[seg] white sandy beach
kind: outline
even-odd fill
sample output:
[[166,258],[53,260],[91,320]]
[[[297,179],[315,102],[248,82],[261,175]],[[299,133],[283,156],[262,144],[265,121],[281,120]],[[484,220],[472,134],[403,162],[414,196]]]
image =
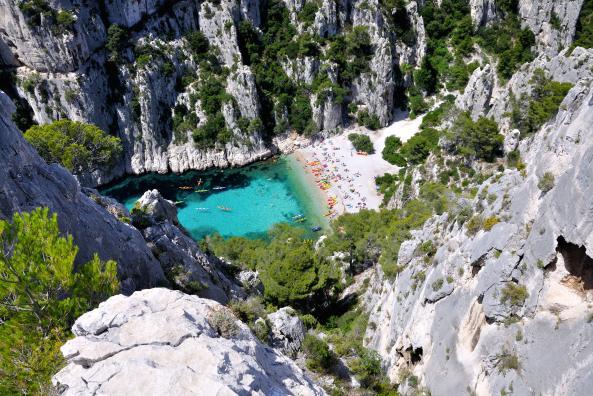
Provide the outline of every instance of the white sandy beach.
[[[381,155],[387,136],[397,136],[404,142],[418,132],[422,117],[411,120],[402,112],[396,115],[397,121],[386,127],[375,131],[370,131],[362,127],[349,128],[340,134],[295,151],[295,157],[310,175],[311,173],[320,187],[324,186],[327,199],[335,199],[336,203],[333,208],[334,216],[347,212],[354,213],[364,208],[373,209],[378,209],[382,201],[382,197],[376,192],[375,177],[388,173],[396,173],[400,168],[383,160]],[[369,136],[375,148],[375,154],[366,156],[357,154],[347,136],[351,133],[361,133]]]

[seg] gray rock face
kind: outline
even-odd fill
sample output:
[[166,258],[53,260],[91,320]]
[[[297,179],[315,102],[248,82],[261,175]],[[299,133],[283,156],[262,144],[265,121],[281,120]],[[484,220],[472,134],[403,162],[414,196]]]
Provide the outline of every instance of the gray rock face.
[[496,22],[499,18],[496,7],[495,0],[470,0],[469,4],[471,16],[475,26],[485,26],[493,22]]
[[458,96],[455,103],[456,107],[464,111],[468,111],[473,119],[476,120],[480,115],[487,114],[488,112],[493,89],[495,84],[495,71],[489,63],[482,68],[476,69],[471,75],[463,95]]
[[132,216],[133,221],[140,229],[148,246],[160,264],[171,284],[185,292],[194,294],[226,304],[230,298],[241,299],[245,297],[245,293],[235,281],[224,274],[221,269],[225,264],[214,257],[209,257],[198,248],[197,243],[185,233],[179,223],[177,216],[177,209],[174,203],[163,198],[157,190],[152,190],[144,193],[136,205],[137,211],[133,211]]
[[296,313],[296,311],[289,307],[283,307],[277,311],[268,315],[268,319],[271,325],[272,337],[272,341],[271,345],[275,348],[279,349],[284,353],[290,356],[294,356],[300,349],[306,333],[306,329],[303,323]]
[[147,247],[140,233],[135,228],[120,221],[101,206],[83,194],[76,179],[63,168],[55,164],[47,165],[24,139],[11,120],[11,115],[14,110],[13,104],[4,93],[0,91],[0,217],[4,219],[12,218],[12,213],[30,211],[38,207],[48,207],[52,213],[57,213],[61,232],[72,235],[75,243],[79,248],[76,263],[81,264],[90,260],[94,254],[98,253],[102,260],[112,259],[118,262],[118,270],[124,292],[131,292],[136,289],[154,286],[167,283],[160,265]]
[[[103,46],[106,36],[106,30],[100,16],[97,5],[81,6],[81,1],[58,0],[52,1],[52,8],[70,10],[76,7],[76,19],[71,29],[56,31],[56,27],[47,16],[42,14],[30,17],[25,16],[19,7],[17,1],[4,0],[0,1],[0,24],[3,28],[0,32],[0,38],[11,50],[18,61],[36,70],[43,71],[69,72],[77,69],[88,60],[93,51]],[[38,23],[32,20],[39,18]]]
[[[523,24],[529,27],[536,35],[538,47],[538,52],[553,56],[569,46],[573,39],[579,14],[584,0],[519,0],[519,13]],[[559,26],[555,26],[551,21],[554,14],[560,22]]]
[[[551,59],[539,58],[519,71],[504,89],[494,89],[490,108],[481,105],[472,110],[472,115],[488,114],[503,125],[505,117],[503,92],[509,88],[526,91],[533,68],[542,68],[558,81],[571,81],[575,84],[562,103],[558,114],[535,135],[520,142],[519,149],[526,166],[524,173],[509,169],[485,182],[470,206],[484,218],[496,218],[499,222],[490,229],[471,234],[448,213],[433,217],[401,247],[398,261],[406,268],[393,280],[387,280],[378,269],[364,299],[371,312],[366,336],[367,344],[381,354],[393,380],[410,369],[434,395],[460,394],[470,390],[479,395],[494,394],[511,390],[517,394],[586,394],[593,383],[591,374],[593,346],[586,341],[593,336],[593,328],[589,323],[589,305],[592,301],[593,245],[590,208],[593,204],[593,183],[591,179],[593,151],[593,79],[590,62],[593,56],[592,50],[577,49],[570,57],[563,53]],[[418,248],[424,241],[431,241],[437,249],[428,266]],[[554,188],[545,193],[537,187],[540,179],[547,171],[555,176]]]
[[324,391],[309,380],[305,375],[289,358],[262,344],[252,335],[248,327],[233,316],[229,309],[213,301],[165,289],[151,289],[138,292],[129,297],[113,296],[96,309],[81,316],[74,325],[72,330],[76,337],[65,344],[61,349],[68,362],[67,366],[54,376],[53,383],[62,395],[76,395],[97,393],[116,395],[165,394],[190,394],[201,395],[224,394],[307,395],[325,395]]
[[156,189],[152,190],[146,191],[138,201],[136,205],[148,214],[155,217],[159,221],[163,221],[167,220],[173,224],[178,225],[177,213],[177,209],[174,203],[168,200],[164,199]]

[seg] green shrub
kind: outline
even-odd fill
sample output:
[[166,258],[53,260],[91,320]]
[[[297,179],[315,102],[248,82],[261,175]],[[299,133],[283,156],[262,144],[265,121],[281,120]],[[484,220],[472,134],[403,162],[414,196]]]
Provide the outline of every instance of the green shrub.
[[71,337],[70,328],[76,318],[94,307],[100,302],[119,291],[115,261],[101,262],[96,254],[91,261],[79,267],[78,273],[73,273],[74,261],[78,251],[70,236],[61,238],[56,215],[49,216],[49,210],[39,208],[30,213],[15,214],[11,223],[0,219],[0,314],[2,321],[0,328],[0,365],[2,372],[0,379],[0,394],[46,394],[51,390],[50,377],[65,364],[58,347]]
[[539,180],[538,184],[538,188],[544,193],[548,192],[549,191],[554,187],[555,183],[555,178],[553,174],[549,172],[545,172],[541,178]]
[[296,307],[306,307],[310,310],[318,303],[325,303],[315,299],[315,296],[325,295],[335,286],[336,276],[334,267],[315,251],[312,240],[304,239],[304,230],[292,227],[285,224],[280,224],[273,227],[270,233],[270,241],[264,253],[259,257],[257,266],[264,289],[264,299],[278,306],[290,305]]
[[117,24],[113,24],[109,26],[107,33],[107,41],[105,46],[109,53],[110,60],[117,63],[120,59],[120,55],[123,50],[128,44],[128,32],[121,26]]
[[237,320],[229,309],[225,307],[221,307],[217,309],[210,313],[207,319],[210,324],[218,333],[221,337],[228,338],[234,338],[240,334],[240,328],[235,321]]
[[410,117],[414,118],[418,115],[425,113],[429,108],[429,106],[420,92],[412,87],[408,91],[408,106],[410,113]]
[[57,12],[56,17],[56,22],[60,29],[71,29],[75,22],[76,22],[76,18],[72,12],[67,10],[61,10]]
[[265,254],[266,242],[258,239],[250,239],[239,237],[233,237],[226,239],[218,234],[213,234],[206,239],[210,250],[218,257],[223,257],[225,260],[242,269],[255,270],[258,262],[259,256]]
[[310,1],[305,3],[301,10],[298,14],[297,19],[306,26],[312,25],[315,19],[316,14],[319,9],[319,5],[314,1]]
[[441,289],[444,283],[444,281],[441,277],[433,282],[431,286],[434,291],[437,291]]
[[552,10],[550,18],[550,24],[553,28],[557,30],[561,30],[562,26],[561,21],[557,13]]
[[113,164],[119,157],[122,151],[120,139],[108,135],[94,125],[67,120],[59,120],[50,124],[34,126],[27,130],[23,135],[27,140],[48,163],[59,163],[75,174],[92,171]]
[[191,51],[193,55],[197,57],[206,54],[210,48],[208,40],[202,32],[198,31],[191,31],[185,35],[185,38]]
[[516,353],[512,353],[503,348],[503,352],[497,356],[496,365],[500,373],[505,374],[510,370],[520,371],[521,367],[518,357]]
[[307,368],[313,371],[320,372],[327,371],[332,365],[335,359],[327,343],[315,336],[310,334],[306,334],[303,343],[303,349],[305,352],[307,357],[306,362]]
[[388,136],[385,140],[385,146],[382,152],[382,158],[391,164],[403,167],[407,165],[405,158],[398,152],[402,145],[401,141],[398,137],[394,136]]
[[257,296],[249,298],[245,300],[234,300],[229,303],[229,307],[233,312],[241,321],[250,325],[253,325],[258,318],[262,318],[266,316],[265,308],[262,301],[261,297]]
[[497,216],[492,216],[487,218],[486,218],[483,223],[482,226],[485,231],[490,231],[494,226],[495,225],[499,223],[500,221]]
[[310,314],[305,314],[300,316],[300,318],[307,329],[312,329],[316,327],[318,323],[317,319],[312,315]]
[[482,216],[478,215],[475,215],[469,219],[466,224],[466,228],[469,235],[475,235],[478,231],[482,229],[484,220]]
[[255,335],[260,341],[264,343],[269,343],[270,328],[266,321],[262,319],[257,321],[251,326],[252,330]]
[[193,130],[192,136],[193,140],[197,147],[204,148],[212,148],[218,143],[224,144],[230,140],[231,132],[227,129],[224,117],[221,113],[217,113],[213,116],[209,116],[204,124]]
[[425,135],[420,133],[415,135],[406,142],[401,148],[400,152],[410,163],[414,164],[418,164],[423,163],[425,159],[429,156],[432,146],[433,146],[429,140]]
[[383,196],[383,205],[388,203],[395,192],[397,188],[397,182],[399,179],[398,175],[386,173],[382,176],[375,177],[375,183],[379,190],[379,191]]
[[380,358],[377,352],[369,349],[363,348],[360,352],[358,357],[353,360],[350,364],[350,367],[363,388],[370,388],[376,383],[381,375],[382,375],[381,362]]
[[308,95],[301,91],[294,99],[291,105],[290,110],[289,120],[291,125],[298,133],[302,134],[309,130],[310,130],[312,122],[312,111]]
[[357,121],[359,125],[363,125],[369,129],[372,130],[376,130],[380,128],[380,122],[379,117],[374,114],[370,114],[366,109],[358,112],[357,119]]
[[361,134],[352,133],[348,135],[348,138],[353,145],[356,151],[361,152],[365,152],[369,154],[374,154],[375,150],[373,145],[369,137],[369,136]]
[[570,83],[559,83],[548,78],[542,69],[536,69],[530,82],[533,87],[532,95],[529,101],[526,117],[524,112],[520,109],[519,121],[515,120],[515,126],[521,130],[523,136],[534,133],[546,122],[556,115],[561,103],[568,92],[574,85]]
[[518,10],[518,0],[495,0],[495,5],[497,8],[505,13],[505,15],[509,15],[517,14]]
[[505,286],[502,290],[500,300],[503,304],[509,302],[513,306],[519,306],[523,305],[529,294],[526,287],[523,285],[519,285],[513,282],[507,282]]
[[480,117],[477,121],[473,121],[468,113],[461,113],[448,133],[448,137],[452,141],[454,149],[456,153],[465,157],[482,159],[491,162],[498,156],[502,155],[502,149],[504,138],[499,132],[498,125],[494,120],[483,117]]

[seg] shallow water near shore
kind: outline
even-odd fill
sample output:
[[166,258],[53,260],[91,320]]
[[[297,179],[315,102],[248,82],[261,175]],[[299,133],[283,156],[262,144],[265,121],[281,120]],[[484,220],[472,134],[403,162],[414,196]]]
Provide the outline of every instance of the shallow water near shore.
[[[241,168],[203,171],[193,171],[182,174],[150,174],[139,176],[131,176],[101,190],[102,194],[115,198],[131,209],[144,192],[150,189],[158,189],[164,198],[177,202],[179,221],[196,241],[216,232],[225,237],[238,236],[252,238],[265,238],[268,230],[276,223],[287,223],[304,228],[309,238],[315,236],[311,229],[316,226],[327,227],[327,221],[323,216],[325,205],[320,195],[315,192],[315,186],[302,177],[302,170],[292,158],[281,157],[276,159],[258,163]],[[183,189],[179,187],[191,187],[191,189]]]

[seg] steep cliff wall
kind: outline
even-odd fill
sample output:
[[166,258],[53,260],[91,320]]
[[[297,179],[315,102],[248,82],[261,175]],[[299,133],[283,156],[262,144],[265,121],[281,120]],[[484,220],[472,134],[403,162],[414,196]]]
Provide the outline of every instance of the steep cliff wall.
[[[366,337],[367,344],[381,353],[392,379],[404,383],[399,389],[404,393],[413,392],[414,383],[405,380],[415,374],[434,396],[468,392],[483,395],[510,392],[518,394],[586,394],[593,384],[590,339],[593,335],[590,324],[591,282],[593,270],[591,227],[593,198],[591,181],[593,144],[593,72],[593,51],[577,48],[552,58],[542,55],[516,73],[507,84],[500,86],[489,64],[475,71],[463,96],[456,103],[475,117],[487,115],[498,121],[507,139],[505,146],[507,152],[517,147],[524,163],[523,170],[507,169],[483,182],[477,195],[469,204],[472,212],[492,223],[477,231],[454,216],[454,211],[432,218],[400,248],[398,260],[403,269],[395,279],[387,279],[378,269],[367,296],[367,303],[371,311]],[[575,84],[560,105],[559,113],[532,136],[517,141],[518,131],[513,131],[507,118],[512,106],[509,91],[519,95],[533,89],[532,76],[538,68],[556,80]],[[434,255],[427,258],[421,246],[428,243],[435,248]]]
[[61,231],[72,235],[75,242],[80,248],[77,258],[77,263],[86,263],[96,252],[103,260],[112,259],[118,261],[118,270],[124,291],[130,292],[136,289],[168,283],[158,262],[151,253],[138,230],[120,221],[81,192],[79,182],[60,165],[47,165],[24,139],[10,119],[14,107],[6,95],[0,91],[0,217],[9,220],[14,212],[30,211],[39,206],[48,207],[52,212],[57,213]]
[[157,191],[147,192],[140,202],[140,208],[143,218],[143,226],[138,228],[126,222],[131,217],[135,220],[122,205],[111,199],[101,196],[94,190],[81,188],[80,183],[66,170],[57,164],[47,165],[23,138],[10,119],[15,107],[5,93],[0,90],[0,218],[10,219],[15,212],[30,211],[37,207],[47,207],[57,215],[61,233],[72,235],[74,243],[80,248],[75,263],[87,263],[96,252],[103,260],[114,259],[118,265],[118,273],[124,294],[136,290],[163,285],[181,289],[224,303],[231,297],[241,298],[244,294],[240,286],[221,272],[222,264],[204,254],[193,240],[180,229],[174,204],[163,199]]
[[[270,155],[275,149],[269,137],[272,132],[257,128],[245,130],[245,122],[265,119],[273,109],[262,105],[262,75],[256,78],[240,47],[240,33],[247,22],[260,34],[270,23],[266,4],[255,1],[236,1],[204,2],[192,0],[130,2],[126,1],[92,2],[57,0],[35,2],[4,0],[0,4],[0,53],[5,64],[16,66],[18,92],[32,107],[36,121],[43,124],[63,117],[93,123],[112,134],[120,136],[124,144],[124,157],[118,167],[80,179],[87,185],[102,184],[123,173],[165,172],[242,165]],[[406,45],[392,32],[384,11],[377,2],[349,1],[341,4],[326,0],[309,6],[316,7],[311,21],[304,16],[303,4],[286,3],[298,35],[294,37],[295,44],[309,33],[326,39],[345,34],[353,25],[368,28],[372,45],[369,69],[346,85],[351,95],[338,94],[331,88],[318,92],[310,92],[309,100],[312,111],[313,131],[334,132],[349,122],[347,104],[351,102],[377,116],[382,126],[391,120],[397,86],[402,88],[403,82],[396,69],[399,64],[418,64],[425,50],[422,18],[418,16],[416,2],[411,1],[405,11],[412,21],[410,27],[419,39]],[[201,77],[208,79],[211,72],[204,68],[204,60],[211,63],[213,59],[227,69],[225,106],[221,110],[230,135],[206,146],[194,143],[195,129],[205,125],[211,114],[204,113],[203,102],[194,100]],[[309,57],[299,52],[296,57],[281,55],[281,61],[293,84],[309,90],[314,79],[321,81],[325,73],[334,86],[340,86],[337,66],[319,54]],[[211,45],[208,54],[197,54],[188,43],[187,34],[197,31],[202,32]],[[292,109],[276,102],[271,104],[281,113]],[[193,114],[192,118],[178,128],[185,114]],[[282,124],[276,133],[281,133],[292,126]],[[266,16],[266,27],[262,26],[262,15]],[[115,24],[120,27],[119,36],[114,29]]]

